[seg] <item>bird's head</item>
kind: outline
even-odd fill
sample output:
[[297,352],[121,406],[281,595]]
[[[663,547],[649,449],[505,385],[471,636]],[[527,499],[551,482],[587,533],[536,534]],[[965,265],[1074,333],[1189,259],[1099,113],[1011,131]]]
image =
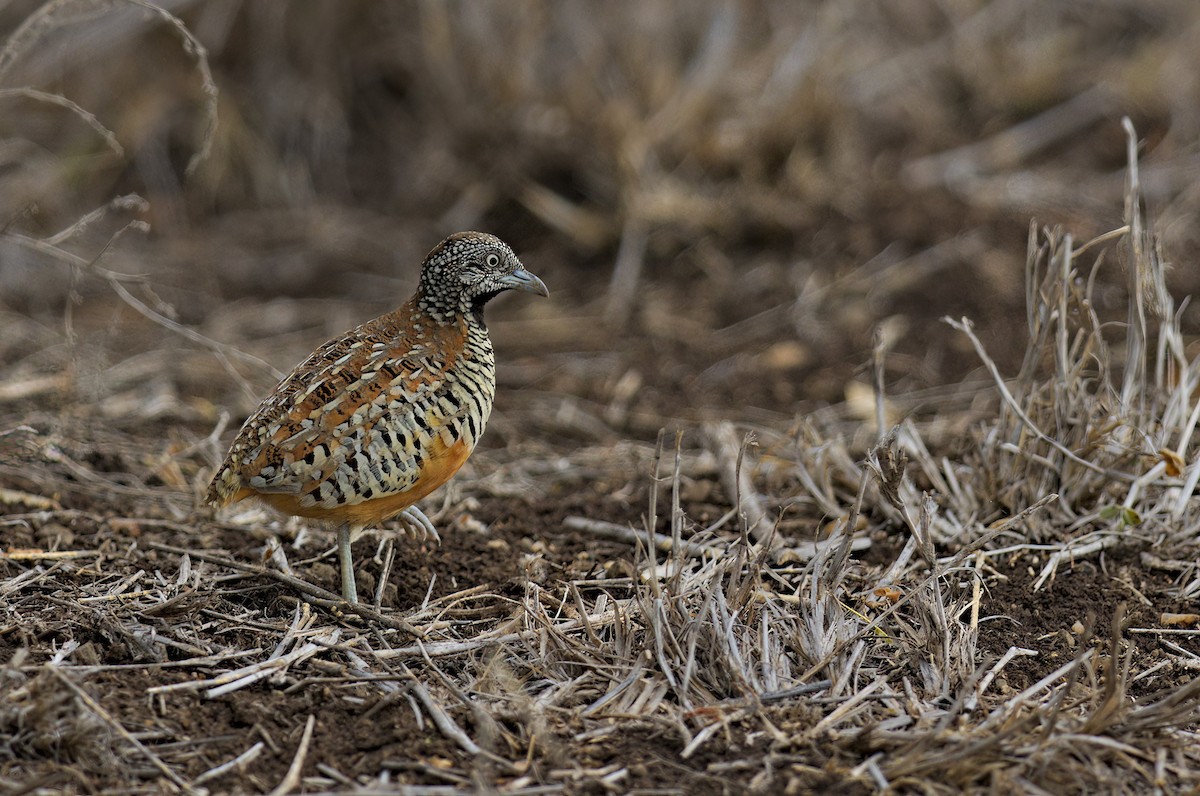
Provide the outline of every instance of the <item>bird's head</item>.
[[548,296],[548,290],[539,278],[524,268],[510,247],[494,235],[477,232],[459,232],[448,237],[428,254],[423,264],[418,291],[418,302],[421,308],[437,320],[447,322],[470,313],[482,324],[482,308],[490,299],[507,290],[517,290]]

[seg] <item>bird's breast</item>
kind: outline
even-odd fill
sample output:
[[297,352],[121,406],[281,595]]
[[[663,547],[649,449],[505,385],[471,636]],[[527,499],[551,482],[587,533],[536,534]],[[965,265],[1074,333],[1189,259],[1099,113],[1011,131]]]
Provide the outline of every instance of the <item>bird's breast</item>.
[[[363,429],[361,440],[368,461],[394,463],[397,475],[410,477],[432,458],[439,458],[435,452],[453,449],[470,453],[479,441],[491,413],[495,391],[495,367],[491,346],[485,333],[480,337],[469,334],[460,352],[442,369],[437,378],[416,389],[411,386],[398,387],[382,395],[378,414],[370,420],[370,429]],[[384,490],[402,485],[388,483],[388,472],[377,473],[378,466],[369,474],[378,477]]]

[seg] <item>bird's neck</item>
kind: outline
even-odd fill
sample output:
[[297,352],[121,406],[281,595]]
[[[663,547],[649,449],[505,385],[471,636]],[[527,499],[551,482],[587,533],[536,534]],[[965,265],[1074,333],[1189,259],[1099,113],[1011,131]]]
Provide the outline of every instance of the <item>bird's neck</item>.
[[483,314],[484,305],[492,296],[481,296],[465,306],[444,301],[440,301],[418,292],[405,306],[406,315],[419,324],[425,320],[430,326],[461,328],[465,326],[468,333],[480,334],[486,337],[487,329]]
[[485,331],[487,327],[484,318],[484,306],[501,291],[482,294],[469,299],[459,296],[452,299],[433,293],[421,292],[417,293],[410,302],[417,313],[428,318],[435,323],[447,326],[456,326],[465,318],[467,323]]
[[462,298],[458,296],[452,297],[420,290],[409,303],[414,307],[415,313],[427,318],[434,323],[445,326],[455,326],[459,324],[464,316],[470,314],[470,306],[463,306]]

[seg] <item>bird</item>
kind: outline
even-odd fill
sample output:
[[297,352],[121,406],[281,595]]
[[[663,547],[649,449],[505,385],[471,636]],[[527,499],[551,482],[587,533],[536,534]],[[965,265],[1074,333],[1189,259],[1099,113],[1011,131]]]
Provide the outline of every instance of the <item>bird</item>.
[[545,283],[525,268],[510,247],[493,234],[469,231],[454,233],[440,243],[424,258],[415,295],[395,310],[367,322],[317,348],[270,392],[241,428],[207,489],[206,502],[216,509],[253,497],[282,513],[336,525],[342,596],[350,604],[358,601],[350,543],[366,529],[398,516],[415,538],[441,538],[416,503],[450,479],[464,464],[482,435],[492,409],[496,386],[494,353],[483,314],[485,304],[504,291],[514,290],[549,296]]

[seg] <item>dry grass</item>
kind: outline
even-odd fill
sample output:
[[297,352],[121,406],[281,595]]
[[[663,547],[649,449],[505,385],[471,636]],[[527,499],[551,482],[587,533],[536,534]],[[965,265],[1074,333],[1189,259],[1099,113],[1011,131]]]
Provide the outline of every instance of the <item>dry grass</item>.
[[[1196,621],[1185,608],[1198,592],[1195,408],[1200,372],[1154,231],[1183,244],[1199,120],[1180,85],[1200,18],[1187,4],[1106,2],[1081,11],[1014,0],[984,4],[705,4],[686,19],[653,2],[595,18],[574,4],[304,5],[55,2],[29,14],[0,50],[0,102],[21,105],[0,130],[0,271],[5,329],[0,345],[0,789],[22,792],[599,792],[1177,792],[1200,787]],[[509,226],[534,241],[568,295],[557,315],[502,316],[493,329],[511,364],[488,440],[434,517],[450,530],[444,550],[412,551],[385,537],[359,577],[376,584],[374,603],[354,610],[331,593],[324,535],[251,509],[217,518],[196,506],[230,425],[288,363],[397,288],[379,263],[441,229]],[[997,352],[1015,324],[949,319],[959,343],[925,340],[910,330],[953,306],[954,288],[933,289],[965,263],[983,296],[1021,259],[999,231],[1037,208],[1070,227],[1029,228],[1023,295],[1028,344]],[[1002,592],[1049,614],[1080,571],[1098,591],[1074,621],[1021,625],[997,615]],[[1105,143],[1105,119],[1133,104],[1148,118],[1155,149],[1142,165],[1131,121],[1120,147]],[[143,61],[117,58],[108,73],[83,64],[133,42],[167,59],[155,75],[130,76]],[[847,398],[789,421],[801,375]],[[967,354],[983,368],[959,383],[923,347]],[[847,352],[869,361],[873,377],[848,386]],[[737,391],[778,397],[771,412],[747,409]],[[650,445],[644,431],[704,417]]]

